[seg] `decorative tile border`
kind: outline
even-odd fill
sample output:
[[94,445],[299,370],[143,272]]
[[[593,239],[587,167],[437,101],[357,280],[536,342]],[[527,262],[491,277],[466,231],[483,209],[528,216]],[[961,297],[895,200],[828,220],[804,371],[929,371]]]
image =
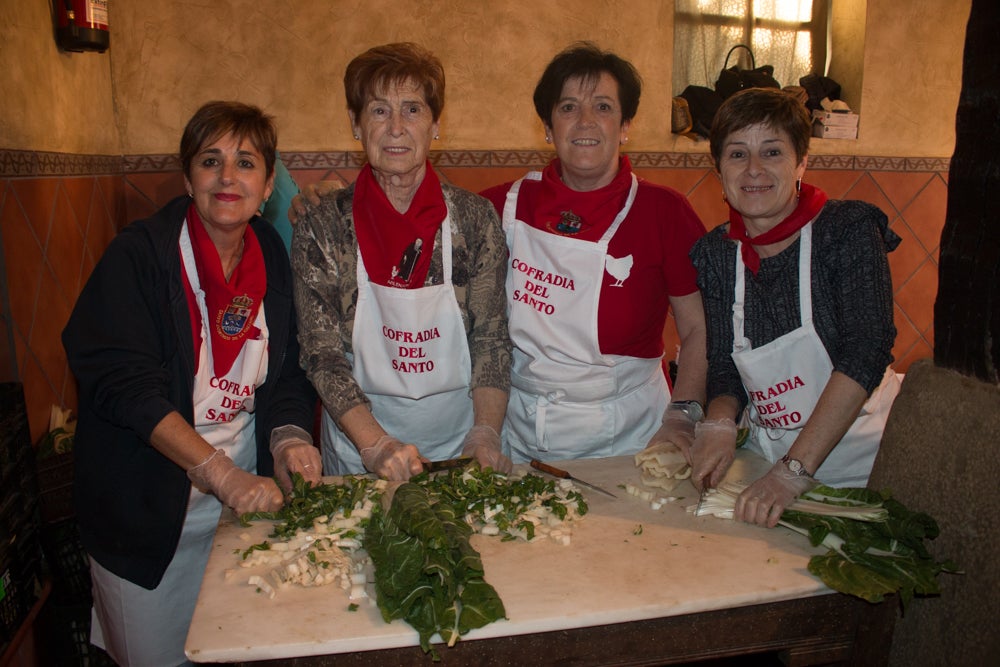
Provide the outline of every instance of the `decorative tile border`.
[[0,177],[68,176],[79,175],[100,175],[117,174],[122,172],[122,156],[85,155],[37,151],[7,150],[0,149]]
[[[0,178],[50,176],[94,175],[167,172],[181,170],[177,155],[163,154],[113,156],[88,155],[0,149]],[[809,169],[905,172],[947,172],[950,167],[950,158],[895,157],[833,155],[810,155]],[[429,156],[436,167],[482,168],[542,168],[553,158],[554,151],[433,151]],[[357,151],[298,152],[282,152],[282,159],[290,170],[360,168],[364,163],[364,153]],[[657,152],[633,152],[628,154],[635,167],[651,169],[710,169],[714,167],[711,156],[705,153]]]

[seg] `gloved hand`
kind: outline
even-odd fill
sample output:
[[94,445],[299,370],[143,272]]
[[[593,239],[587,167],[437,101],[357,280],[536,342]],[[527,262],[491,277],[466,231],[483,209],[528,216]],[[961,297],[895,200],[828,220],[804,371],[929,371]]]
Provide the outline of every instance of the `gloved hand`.
[[301,474],[305,481],[311,485],[319,484],[321,480],[321,474],[322,462],[319,450],[312,444],[304,440],[294,437],[271,443],[270,450],[274,460],[274,471],[280,485],[286,492],[290,492],[292,488],[291,475],[296,472]]
[[388,480],[399,480],[404,481],[423,470],[423,466],[418,449],[413,444],[405,444],[393,436],[387,434],[382,436],[372,445],[360,450],[362,461],[366,469]]
[[200,463],[187,471],[187,475],[194,485],[204,492],[213,494],[224,504],[230,507],[239,515],[249,512],[262,511],[276,511],[282,507],[284,500],[282,493],[273,479],[257,476],[240,468],[220,449],[216,449],[213,453]]
[[673,443],[682,454],[690,465],[691,457],[690,451],[695,438],[695,428],[697,423],[685,410],[673,405],[668,405],[663,415],[661,428],[655,433],[646,447],[647,450],[664,445],[666,443]]
[[763,526],[772,527],[776,526],[784,510],[800,495],[810,490],[819,483],[810,475],[798,475],[790,471],[784,462],[778,460],[767,473],[744,490],[737,499],[734,511],[734,519]]
[[691,481],[698,491],[716,487],[722,480],[733,462],[735,455],[737,430],[734,420],[727,418],[716,420],[706,420],[696,424],[694,444],[691,449],[692,469]]
[[508,474],[512,471],[512,461],[502,453],[501,439],[496,430],[487,425],[475,425],[469,431],[463,440],[461,452],[462,456],[471,456],[484,468],[489,467],[497,472]]

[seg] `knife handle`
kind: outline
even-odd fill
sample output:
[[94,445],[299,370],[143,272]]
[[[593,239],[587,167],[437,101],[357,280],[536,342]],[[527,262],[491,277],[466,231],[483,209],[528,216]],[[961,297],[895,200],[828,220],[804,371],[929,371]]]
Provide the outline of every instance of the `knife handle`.
[[556,477],[564,479],[570,479],[571,475],[566,471],[546,464],[536,459],[532,459],[530,462],[530,466],[536,469]]

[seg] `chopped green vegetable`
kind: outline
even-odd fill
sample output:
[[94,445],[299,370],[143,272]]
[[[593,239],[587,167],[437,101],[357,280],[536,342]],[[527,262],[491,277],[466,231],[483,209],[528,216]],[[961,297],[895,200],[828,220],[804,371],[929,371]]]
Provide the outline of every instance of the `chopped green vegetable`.
[[643,532],[643,527],[641,524],[637,524],[633,530],[633,535],[641,535]]
[[244,561],[249,557],[252,552],[257,551],[263,551],[270,550],[271,546],[269,542],[265,541],[251,546],[242,552],[241,551],[241,556]]
[[359,609],[359,605],[355,603],[350,603],[346,609],[350,612],[355,612]]
[[253,520],[272,520],[277,522],[271,537],[286,539],[292,537],[300,530],[309,529],[317,519],[333,516],[340,513],[349,518],[353,511],[364,504],[366,500],[377,500],[380,494],[376,487],[378,481],[364,477],[345,477],[343,484],[319,484],[311,487],[297,472],[292,475],[293,487],[285,506],[277,512],[258,512],[243,514],[240,518],[241,525],[247,526]]

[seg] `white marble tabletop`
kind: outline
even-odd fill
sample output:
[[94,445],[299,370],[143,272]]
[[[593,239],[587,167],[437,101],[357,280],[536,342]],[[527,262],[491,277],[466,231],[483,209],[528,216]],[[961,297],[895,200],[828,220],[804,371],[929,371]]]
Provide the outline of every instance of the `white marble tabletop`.
[[[805,538],[784,528],[768,529],[687,513],[686,507],[698,502],[695,490],[686,480],[670,494],[682,498],[657,510],[618,486],[628,483],[642,486],[632,456],[607,459],[554,462],[578,477],[616,493],[616,500],[582,487],[591,511],[573,527],[572,544],[564,547],[548,540],[531,543],[500,541],[497,537],[473,536],[473,546],[481,553],[487,581],[495,587],[505,606],[508,618],[469,633],[462,640],[542,632],[680,615],[827,594],[830,590],[806,570],[809,557],[820,551],[810,546]],[[265,539],[272,525],[264,521],[243,529],[228,511],[221,519],[186,643],[186,655],[195,662],[232,662],[339,653],[419,645],[417,632],[400,620],[386,625],[375,605],[363,602],[357,611],[349,611],[348,593],[336,585],[313,588],[286,587],[271,600],[246,584],[247,574],[239,570],[236,552]],[[741,451],[727,479],[751,481],[768,468],[766,461]]]

